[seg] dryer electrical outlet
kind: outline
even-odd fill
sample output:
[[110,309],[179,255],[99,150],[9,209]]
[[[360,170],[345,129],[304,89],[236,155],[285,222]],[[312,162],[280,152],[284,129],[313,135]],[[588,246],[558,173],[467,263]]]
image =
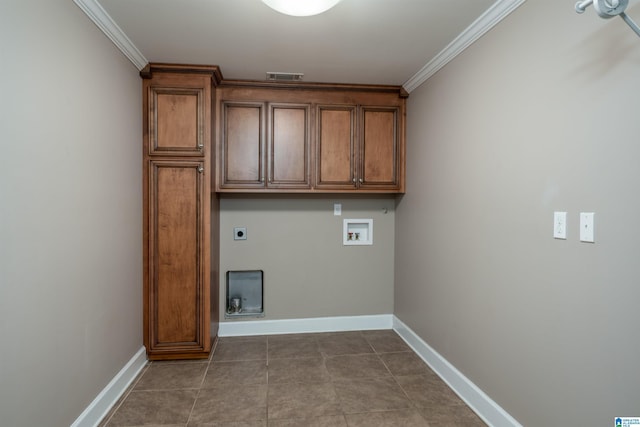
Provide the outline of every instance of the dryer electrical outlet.
[[234,240],[247,240],[247,231],[246,227],[234,227]]

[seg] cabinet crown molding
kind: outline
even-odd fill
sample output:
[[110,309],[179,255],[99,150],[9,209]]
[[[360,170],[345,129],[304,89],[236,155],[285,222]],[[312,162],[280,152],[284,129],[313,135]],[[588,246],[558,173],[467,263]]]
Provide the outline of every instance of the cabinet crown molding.
[[144,79],[151,79],[154,73],[170,73],[193,74],[198,74],[211,75],[213,86],[219,86],[223,80],[222,73],[219,66],[215,65],[203,65],[181,64],[159,63],[148,63],[140,72],[140,76]]
[[394,93],[403,98],[408,98],[409,94],[402,86],[390,85],[357,84],[337,83],[307,82],[281,82],[254,80],[235,80],[223,79],[219,87],[254,88],[293,90],[307,90],[330,91],[361,91],[387,93]]

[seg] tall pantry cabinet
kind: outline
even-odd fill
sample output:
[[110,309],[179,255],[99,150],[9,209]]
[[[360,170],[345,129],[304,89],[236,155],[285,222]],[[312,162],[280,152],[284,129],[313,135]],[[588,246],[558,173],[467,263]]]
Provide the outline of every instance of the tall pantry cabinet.
[[163,64],[149,64],[141,73],[143,80],[143,147],[144,247],[143,312],[144,342],[149,360],[207,358],[217,333],[218,317],[218,247],[218,197],[211,194],[214,161],[212,147],[213,90],[221,82],[221,74],[217,66],[186,66]]

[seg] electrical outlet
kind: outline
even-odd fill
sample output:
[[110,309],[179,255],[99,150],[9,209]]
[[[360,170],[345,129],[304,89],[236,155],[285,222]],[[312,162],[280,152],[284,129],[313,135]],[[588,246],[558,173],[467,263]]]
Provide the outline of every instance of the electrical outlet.
[[246,227],[234,227],[234,240],[247,240],[247,231]]

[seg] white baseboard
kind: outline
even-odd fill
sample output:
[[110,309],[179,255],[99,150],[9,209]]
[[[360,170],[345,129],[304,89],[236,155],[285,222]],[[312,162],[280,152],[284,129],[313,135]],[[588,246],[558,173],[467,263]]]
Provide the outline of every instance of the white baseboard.
[[522,427],[522,425],[509,414],[437,352],[394,315],[393,328],[407,343],[443,380],[484,422],[493,427]]
[[295,319],[273,320],[238,321],[219,322],[219,330],[218,334],[220,337],[237,336],[306,333],[329,332],[384,329],[392,329],[393,323],[393,315],[389,314],[381,315],[353,316]]
[[146,352],[145,347],[142,347],[129,361],[99,394],[74,422],[70,427],[93,427],[97,426],[130,385],[147,363]]

